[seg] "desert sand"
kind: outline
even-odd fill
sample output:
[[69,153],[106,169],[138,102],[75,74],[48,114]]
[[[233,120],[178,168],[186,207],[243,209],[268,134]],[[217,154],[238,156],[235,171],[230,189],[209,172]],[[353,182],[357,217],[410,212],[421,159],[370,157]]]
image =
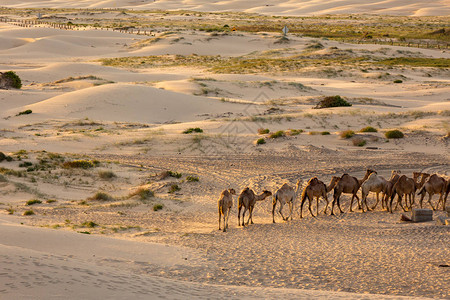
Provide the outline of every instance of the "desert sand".
[[[237,199],[235,195],[227,233],[218,230],[217,199],[225,188],[274,191],[286,182],[293,186],[299,178],[305,183],[315,175],[328,184],[332,177],[348,173],[361,179],[368,167],[388,179],[392,169],[412,177],[414,170],[449,177],[450,90],[449,49],[354,42],[289,33],[284,44],[279,31],[209,31],[183,27],[194,19],[201,23],[217,17],[218,23],[262,16],[315,16],[327,14],[351,14],[373,23],[383,15],[414,17],[434,30],[449,23],[450,2],[382,1],[361,5],[348,1],[287,1],[261,5],[253,1],[183,1],[182,7],[175,1],[5,1],[0,17],[25,20],[37,18],[21,8],[60,8],[42,14],[47,23],[25,27],[19,22],[0,22],[0,72],[12,70],[22,78],[22,89],[0,89],[0,151],[12,159],[0,161],[0,299],[96,299],[103,297],[110,299],[263,298],[312,299],[410,299],[449,298],[450,228],[433,222],[409,223],[400,221],[401,208],[390,214],[379,206],[372,212],[348,212],[350,196],[342,195],[343,214],[311,216],[306,207],[300,220],[299,199],[295,202],[293,220],[284,222],[278,214],[272,224],[272,197],[256,204],[253,224],[241,228],[237,223]],[[175,27],[155,27],[141,35],[92,25],[96,22],[124,23],[148,17],[141,10],[162,10],[148,19],[166,21]],[[322,97],[340,95],[353,106],[321,109],[313,108]],[[400,57],[434,62],[441,59],[443,66],[388,65],[385,61]],[[49,25],[58,19],[89,24],[67,30]],[[385,131],[399,128],[406,136],[401,139],[386,139]],[[63,163],[78,160],[90,165],[85,168],[74,168]],[[353,22],[355,17],[344,16],[330,24]],[[347,140],[339,135],[346,130],[353,130],[356,136]],[[185,129],[199,127],[204,132],[184,134]],[[109,8],[90,12],[65,8]],[[359,132],[368,125],[377,128],[378,132]],[[447,215],[441,208],[434,212],[434,218]],[[269,136],[278,131],[284,132],[278,139]],[[188,13],[164,12],[182,8]],[[374,204],[374,194],[369,195],[369,203]],[[266,127],[271,133],[257,133]],[[216,16],[207,12],[227,12]],[[326,205],[321,199],[320,210]]]

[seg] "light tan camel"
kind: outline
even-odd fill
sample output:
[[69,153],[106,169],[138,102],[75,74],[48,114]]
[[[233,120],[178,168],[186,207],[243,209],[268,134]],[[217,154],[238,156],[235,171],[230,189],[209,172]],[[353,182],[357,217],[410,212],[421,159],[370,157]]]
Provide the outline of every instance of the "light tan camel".
[[[294,204],[295,200],[296,201],[299,190],[304,180],[299,179],[296,184],[295,191],[289,184],[285,183],[273,194],[273,205],[272,209],[273,223],[275,223],[274,214],[275,216],[275,210],[277,202],[281,203],[280,204],[279,212],[283,220],[287,221],[290,217],[292,221],[292,216]],[[289,208],[289,215],[285,218],[282,213],[282,209],[285,204],[288,204]]]
[[434,194],[439,194],[440,196],[437,204],[436,205],[436,209],[438,209],[440,203],[442,202],[443,208],[444,211],[445,209],[445,205],[444,196],[447,183],[445,179],[437,174],[433,174],[428,178],[420,189],[417,194],[421,195],[420,204],[421,209],[422,207],[423,200],[427,192],[429,195],[428,201],[433,210],[435,210],[431,202],[431,199]]
[[393,200],[396,194],[398,196],[397,201],[397,205],[400,204],[401,208],[406,211],[405,207],[403,207],[402,202],[402,198],[405,194],[405,205],[408,209],[407,197],[409,196],[410,204],[410,209],[414,203],[415,192],[417,187],[418,183],[413,180],[415,179],[410,178],[403,174],[394,185],[392,190],[390,204],[388,209],[391,213],[393,212],[392,207]]
[[359,190],[361,184],[367,179],[370,174],[374,172],[373,170],[367,169],[365,175],[363,179],[359,180],[355,177],[351,176],[347,174],[343,174],[339,180],[338,180],[334,189],[334,193],[333,197],[334,197],[332,204],[331,215],[334,215],[334,208],[335,202],[341,213],[343,212],[340,206],[340,197],[342,193],[352,194],[349,212],[353,212],[353,207],[352,209],[354,198],[356,198],[358,203],[359,208],[361,208],[360,200],[357,195],[357,191]]
[[218,201],[219,223],[219,230],[221,230],[221,218],[223,215],[223,224],[224,222],[223,232],[227,232],[226,231],[228,227],[228,220],[231,209],[233,204],[233,200],[232,195],[235,195],[236,193],[234,189],[227,189],[229,190],[224,190],[221,194]]
[[331,180],[329,185],[327,186],[321,181],[316,177],[311,178],[308,182],[302,193],[301,200],[300,214],[300,218],[302,218],[302,212],[303,206],[307,197],[309,204],[309,210],[312,216],[315,217],[311,209],[311,203],[316,196],[316,215],[320,214],[319,213],[319,197],[323,197],[326,202],[325,210],[323,211],[326,215],[329,203],[327,195],[335,186],[340,178],[335,176],[333,176]]
[[242,216],[242,226],[244,226],[244,219],[246,211],[249,210],[249,215],[248,219],[246,223],[248,226],[250,220],[251,224],[253,224],[252,215],[254,207],[257,201],[261,201],[273,194],[270,191],[264,190],[261,194],[257,195],[254,192],[254,191],[247,187],[247,188],[243,189],[240,194],[238,198],[238,226],[241,226],[240,219],[240,215],[242,207],[244,207],[244,210]]
[[376,197],[377,199],[376,203],[373,207],[372,209],[375,209],[379,201],[379,195],[380,193],[384,193],[383,198],[387,189],[388,182],[384,177],[380,176],[375,172],[374,172],[369,175],[369,176],[367,180],[363,182],[361,186],[362,196],[362,210],[364,213],[364,205],[366,206],[367,210],[368,211],[372,210],[368,207],[367,201],[367,197],[370,191],[376,193]]

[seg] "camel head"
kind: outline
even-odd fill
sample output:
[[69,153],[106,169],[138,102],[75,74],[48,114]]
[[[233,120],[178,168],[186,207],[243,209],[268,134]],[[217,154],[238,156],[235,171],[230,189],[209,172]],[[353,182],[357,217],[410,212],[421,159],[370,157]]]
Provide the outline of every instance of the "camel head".
[[391,171],[391,175],[390,179],[394,178],[396,176],[400,176],[401,172],[400,170],[393,170]]
[[236,192],[233,188],[229,188],[231,189],[228,189],[228,192],[233,195],[237,194],[236,193]]
[[269,190],[264,190],[262,193],[262,194],[264,197],[268,197],[272,195],[272,192],[268,191]]

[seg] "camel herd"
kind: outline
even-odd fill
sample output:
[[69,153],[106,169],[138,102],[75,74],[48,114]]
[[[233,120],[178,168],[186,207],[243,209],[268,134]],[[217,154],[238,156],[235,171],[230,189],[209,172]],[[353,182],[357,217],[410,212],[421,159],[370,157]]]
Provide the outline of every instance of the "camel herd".
[[[343,193],[352,195],[349,211],[353,212],[353,204],[355,197],[359,208],[363,212],[374,210],[380,201],[380,192],[382,208],[391,213],[399,206],[404,210],[411,209],[415,202],[416,193],[421,196],[419,203],[421,209],[424,197],[428,194],[428,202],[433,210],[438,209],[441,203],[444,211],[450,188],[450,180],[438,175],[419,172],[413,172],[413,178],[402,175],[399,170],[393,170],[388,181],[375,171],[368,168],[362,180],[345,173],[341,177],[333,176],[328,186],[316,177],[311,178],[301,192],[300,213],[300,218],[303,218],[303,206],[308,198],[309,213],[315,217],[311,207],[312,202],[316,197],[316,215],[319,215],[319,198],[322,197],[326,203],[323,213],[327,214],[329,204],[328,193],[334,190],[330,214],[334,215],[335,204],[341,213],[345,213],[340,207],[340,198]],[[292,219],[294,204],[299,194],[303,182],[300,178],[293,188],[287,182],[273,193],[265,190],[260,194],[256,194],[253,190],[247,187],[242,190],[238,197],[238,226],[244,226],[253,223],[252,217],[254,208],[257,201],[261,201],[272,195],[272,213],[273,223],[275,223],[275,210],[278,202],[280,207],[278,211],[284,221]],[[221,230],[221,220],[223,216],[223,231],[227,231],[229,214],[233,204],[233,196],[237,192],[233,189],[229,189],[222,192],[218,201],[219,219],[219,230]],[[370,191],[376,194],[376,203],[370,208],[367,202],[367,198]],[[430,200],[435,193],[441,195],[435,208]],[[286,203],[289,208],[289,214],[285,217],[282,211]],[[247,209],[249,213],[247,222],[243,222]],[[393,210],[393,203],[396,195],[397,197],[396,205]],[[361,188],[361,200],[356,194]],[[243,207],[242,222],[240,218]],[[404,197],[404,204],[401,202]]]

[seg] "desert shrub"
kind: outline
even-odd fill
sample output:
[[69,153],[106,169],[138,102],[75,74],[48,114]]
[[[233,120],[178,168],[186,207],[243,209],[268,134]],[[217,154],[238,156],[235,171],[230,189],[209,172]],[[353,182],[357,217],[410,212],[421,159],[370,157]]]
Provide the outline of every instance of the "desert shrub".
[[330,135],[330,132],[326,131],[324,131],[320,133],[322,134],[320,135]]
[[53,199],[49,199],[45,201],[47,202],[45,203],[53,203],[58,201]]
[[31,206],[29,205],[40,204],[43,202],[41,200],[33,199],[34,200],[30,200],[26,202],[26,205]]
[[285,136],[285,132],[281,130],[274,133],[271,133],[269,136],[269,138],[275,139],[276,138],[283,137]]
[[0,182],[6,182],[7,180],[1,173],[0,176]]
[[335,95],[337,96],[328,96],[323,98],[314,108],[317,109],[333,107],[351,106],[353,105],[349,103],[339,95]]
[[98,226],[98,224],[94,223],[96,222],[90,221],[88,222],[87,220],[85,223],[84,221],[81,225],[84,227],[93,228]]
[[311,131],[307,133],[310,135],[316,135],[321,134],[317,131]]
[[2,76],[8,83],[8,85],[14,88],[19,89],[23,86],[22,85],[20,77],[13,71],[8,71],[4,73],[3,72]]
[[35,214],[33,210],[28,210],[24,212],[23,215],[26,216],[34,215]]
[[168,170],[168,175],[175,178],[181,178],[182,176],[182,174],[177,172],[169,171]]
[[301,129],[290,129],[285,133],[290,136],[295,136],[300,134],[304,131]]
[[111,179],[117,176],[111,171],[99,171],[98,174],[101,179]]
[[1,162],[6,159],[6,155],[2,152],[0,152],[0,162]]
[[176,184],[172,184],[169,188],[169,192],[168,190],[169,193],[174,193],[182,189]]
[[92,168],[95,166],[95,162],[91,161],[83,160],[74,160],[76,161],[72,161],[64,162],[62,166],[67,169],[74,168],[80,168],[85,169]]
[[153,197],[154,197],[154,193],[151,189],[141,187],[137,189],[137,190],[130,194],[130,196],[134,196],[137,195],[143,200]]
[[189,134],[194,132],[198,133],[202,133],[204,131],[201,128],[197,127],[195,128],[189,128],[182,132],[184,134]]
[[9,215],[13,215],[15,211],[14,210],[12,207],[10,207],[5,210],[7,211]]
[[394,139],[403,138],[404,136],[404,134],[399,130],[390,130],[385,133],[385,137],[389,139]]
[[189,182],[197,182],[199,181],[199,177],[195,176],[192,176],[190,175],[186,177],[186,180]]
[[259,138],[258,140],[257,138],[256,144],[259,145],[265,144],[266,142],[264,138]]
[[95,194],[90,199],[90,200],[107,201],[112,200],[113,198],[112,196],[104,192],[98,192]]
[[153,206],[153,210],[155,211],[162,210],[163,209],[163,205],[161,204],[156,204]]
[[394,80],[393,83],[402,83],[403,81],[398,79],[396,80]]
[[19,167],[29,167],[33,165],[31,162],[23,162],[19,164]]
[[361,147],[365,145],[366,145],[367,141],[362,138],[358,137],[357,137],[353,139],[352,138],[352,143],[354,146],[358,146]]
[[258,134],[267,134],[271,131],[267,128],[263,129],[265,128],[259,128],[258,130]]
[[373,127],[369,126],[363,128],[359,131],[362,132],[377,132],[377,129]]
[[33,111],[29,109],[21,112],[20,112],[17,114],[15,115],[17,116],[31,114],[32,112]]
[[343,138],[348,139],[354,136],[355,134],[355,132],[351,130],[345,130],[347,131],[343,131],[340,133],[340,137]]

